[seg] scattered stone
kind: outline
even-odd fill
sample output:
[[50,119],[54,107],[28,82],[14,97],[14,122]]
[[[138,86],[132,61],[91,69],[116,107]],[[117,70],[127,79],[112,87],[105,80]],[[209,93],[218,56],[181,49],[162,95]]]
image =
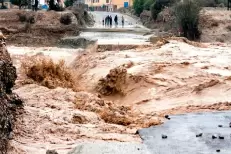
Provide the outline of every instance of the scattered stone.
[[77,113],[75,113],[72,118],[72,122],[75,124],[85,124],[89,122],[89,121],[85,115]]
[[46,154],[59,154],[54,150],[48,150],[47,149]]
[[216,152],[220,152],[220,149],[219,149],[217,150],[216,151]]
[[167,139],[167,135],[162,135],[162,139]]
[[135,133],[136,135],[140,133],[139,132],[138,129]]
[[219,139],[224,139],[224,137],[223,136],[219,136]]
[[223,125],[218,125],[218,127],[223,127]]
[[200,133],[195,136],[197,137],[202,137],[203,133]]
[[170,115],[165,115],[165,118],[169,120],[172,119],[168,116]]
[[212,135],[212,139],[216,139],[217,137],[214,135]]
[[16,111],[22,107],[23,103],[21,99],[15,94],[12,91],[12,87],[14,86],[16,78],[17,78],[16,69],[13,65],[10,55],[7,50],[6,46],[3,36],[0,36],[1,37],[0,42],[0,153],[4,154],[7,153],[8,140],[13,138],[13,134],[12,132],[15,120],[16,120],[15,117],[17,112]]

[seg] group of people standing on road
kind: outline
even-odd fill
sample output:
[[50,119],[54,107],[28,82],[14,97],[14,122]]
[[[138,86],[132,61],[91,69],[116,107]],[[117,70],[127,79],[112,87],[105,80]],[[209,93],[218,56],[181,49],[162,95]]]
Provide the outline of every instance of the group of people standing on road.
[[[102,21],[103,26],[105,26],[112,27],[113,23],[113,21],[112,16],[109,16],[109,15],[104,19]],[[117,14],[114,18],[115,25],[117,28],[118,24],[118,18]],[[122,22],[122,27],[124,27],[124,18],[122,15],[121,24]]]

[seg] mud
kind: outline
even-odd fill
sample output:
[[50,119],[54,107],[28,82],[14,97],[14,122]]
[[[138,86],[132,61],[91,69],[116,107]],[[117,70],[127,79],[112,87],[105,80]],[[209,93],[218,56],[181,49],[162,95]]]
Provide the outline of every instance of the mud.
[[[230,45],[222,43],[211,44],[207,43],[198,43],[189,41],[183,38],[163,38],[153,45],[147,46],[143,43],[146,37],[136,35],[138,42],[143,45],[138,48],[130,48],[127,50],[107,49],[102,52],[97,52],[97,46],[87,49],[73,49],[46,47],[35,48],[10,46],[8,50],[13,58],[13,62],[18,69],[17,73],[18,77],[14,91],[25,101],[24,114],[19,116],[14,131],[15,136],[10,142],[12,148],[10,153],[28,154],[33,153],[43,154],[48,150],[55,150],[60,154],[65,154],[73,149],[77,146],[81,149],[81,144],[90,141],[102,140],[107,141],[132,142],[138,143],[142,141],[137,134],[137,130],[142,128],[160,124],[164,122],[164,115],[169,114],[176,114],[201,111],[230,110],[230,105],[229,101],[231,98],[230,83],[231,70]],[[56,87],[55,89],[50,89],[38,84],[28,82],[25,84],[19,84],[23,79],[23,75],[19,69],[25,57],[36,56],[46,56],[56,62],[62,59],[66,62],[68,67],[71,68],[73,73],[82,74],[77,80],[81,87],[81,91],[74,91],[69,88]],[[117,41],[124,34],[118,34],[113,41]],[[100,38],[102,33],[96,33]],[[91,38],[95,35],[91,33]],[[136,39],[132,36],[131,40]]]
[[[89,24],[92,24],[92,20],[87,13],[82,15],[83,11],[73,10],[60,13],[59,12],[49,11],[48,12],[44,11],[33,12],[29,11],[16,10],[5,10],[1,11],[0,18],[0,30],[7,36],[7,40],[8,44],[11,44],[19,46],[29,46],[33,47],[38,46],[36,47],[47,46],[56,46],[62,37],[73,36],[79,36],[79,27],[84,27]],[[65,25],[60,22],[60,19],[63,14],[69,15],[71,19],[71,23],[69,25]]]

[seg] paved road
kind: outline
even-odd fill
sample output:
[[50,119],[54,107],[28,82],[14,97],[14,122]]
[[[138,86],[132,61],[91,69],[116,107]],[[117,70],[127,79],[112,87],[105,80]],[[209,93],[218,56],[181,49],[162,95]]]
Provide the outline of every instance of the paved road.
[[[231,128],[228,126],[231,121],[231,111],[226,112],[217,112],[198,114],[189,114],[183,115],[171,116],[171,120],[168,121],[162,125],[158,126],[151,127],[146,129],[139,130],[140,135],[148,149],[152,154],[215,154],[219,148],[221,154],[231,154]],[[220,135],[224,137],[224,139],[212,139],[212,135],[218,136]],[[200,133],[203,133],[202,137],[197,137],[195,136]],[[162,134],[169,137],[166,139],[162,139]],[[224,127],[218,127],[218,125],[222,125]]]
[[[85,31],[80,34],[80,36],[89,38],[93,38],[98,40],[98,44],[111,44],[132,45],[136,45],[149,44],[151,43],[147,41],[150,36],[144,36],[142,35],[150,30],[146,28],[137,22],[137,20],[129,16],[123,15],[119,13],[110,12],[106,12],[92,11],[94,12],[89,12],[94,16],[95,20],[95,24],[93,27],[89,28],[89,31]],[[120,25],[116,28],[114,25],[112,28],[105,27],[102,25],[102,21],[107,15],[111,15],[113,18],[113,22],[116,14],[118,16],[119,24]],[[122,29],[121,20],[122,16],[124,16],[125,21],[125,25]],[[142,32],[144,33],[139,33]]]
[[117,14],[118,18],[118,28],[122,28],[122,15],[124,18],[125,22],[124,26],[125,30],[127,28],[143,28],[145,27],[141,25],[143,24],[137,23],[139,22],[135,19],[129,16],[121,14],[122,13],[110,12],[95,11],[91,12],[90,13],[94,16],[95,22],[95,23],[94,27],[97,28],[108,28],[102,25],[102,20],[108,15],[112,16],[113,20],[113,27],[111,28],[116,28],[114,22],[114,18]]
[[[171,116],[171,120],[167,121],[163,124],[158,126],[154,126],[149,128],[142,129],[138,131],[143,141],[143,144],[133,143],[107,142],[83,143],[77,146],[70,154],[92,154],[90,153],[103,154],[109,153],[112,154],[144,154],[215,154],[219,153],[224,154],[231,154],[231,128],[228,126],[231,121],[231,111],[227,111],[225,112],[216,112],[206,113],[190,114]],[[212,139],[212,135],[217,137],[221,136],[225,139]],[[162,139],[162,134],[167,135],[167,139]],[[197,137],[195,136],[202,133],[202,137]],[[222,125],[222,127],[218,127],[218,125]],[[215,151],[220,149],[220,152]]]
[[98,141],[94,142],[87,142],[80,144],[74,149],[67,154],[148,154],[145,146],[141,144],[137,143],[127,143],[112,141],[109,142],[105,141]]

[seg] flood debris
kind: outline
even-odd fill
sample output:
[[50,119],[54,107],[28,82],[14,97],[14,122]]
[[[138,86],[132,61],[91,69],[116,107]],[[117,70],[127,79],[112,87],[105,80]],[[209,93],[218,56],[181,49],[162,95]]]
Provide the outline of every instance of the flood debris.
[[217,137],[218,136],[212,135],[212,139],[216,139]]
[[172,119],[168,116],[170,115],[165,115],[165,118],[169,120]]
[[48,150],[47,149],[46,154],[57,154],[59,153],[55,150]]
[[203,133],[200,133],[195,136],[197,137],[202,137]]
[[224,138],[224,136],[218,136],[220,137],[218,138],[223,140]]
[[167,139],[167,135],[162,135],[162,139]]

